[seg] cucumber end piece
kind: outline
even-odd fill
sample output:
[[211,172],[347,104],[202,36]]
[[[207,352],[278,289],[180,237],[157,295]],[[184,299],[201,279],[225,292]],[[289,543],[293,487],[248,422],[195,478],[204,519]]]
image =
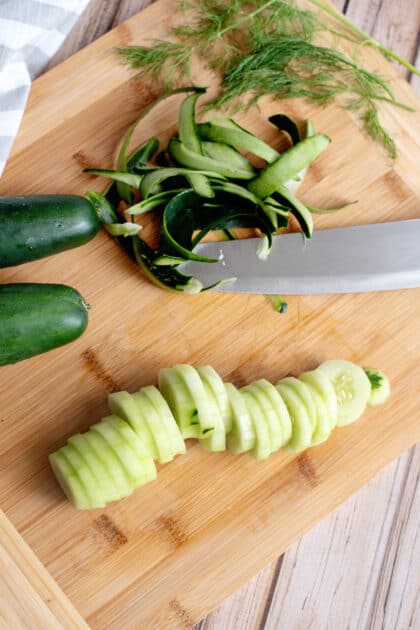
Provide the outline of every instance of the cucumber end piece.
[[363,368],[370,382],[371,390],[367,405],[373,407],[385,403],[391,393],[390,382],[387,376],[380,370],[369,368]]

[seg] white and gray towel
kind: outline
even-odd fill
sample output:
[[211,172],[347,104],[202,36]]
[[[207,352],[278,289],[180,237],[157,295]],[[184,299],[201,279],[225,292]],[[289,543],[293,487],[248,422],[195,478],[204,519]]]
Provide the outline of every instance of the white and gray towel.
[[18,131],[30,88],[31,80],[41,72],[58,49],[74,24],[90,0],[0,0],[0,175],[2,173],[14,139]]

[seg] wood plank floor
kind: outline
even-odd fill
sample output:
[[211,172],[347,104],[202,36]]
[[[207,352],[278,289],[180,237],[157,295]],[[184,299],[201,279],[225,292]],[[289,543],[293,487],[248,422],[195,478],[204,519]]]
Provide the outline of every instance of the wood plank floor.
[[[406,630],[420,628],[419,568],[420,564],[419,526],[420,496],[418,483],[420,466],[420,445],[406,453],[328,518],[318,525],[274,563],[267,567],[199,624],[194,630],[333,630]],[[333,0],[334,4],[361,28],[412,62],[420,63],[419,40],[420,0]],[[149,4],[151,0],[91,0],[90,5],[49,66],[56,64]],[[403,76],[412,81],[414,88],[420,91],[420,80],[401,69]]]

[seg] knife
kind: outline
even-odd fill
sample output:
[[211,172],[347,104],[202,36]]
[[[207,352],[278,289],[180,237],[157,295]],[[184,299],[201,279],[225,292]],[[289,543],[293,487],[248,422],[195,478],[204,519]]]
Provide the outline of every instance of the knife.
[[205,263],[190,261],[179,266],[179,271],[197,278],[206,286],[227,278],[236,278],[236,280],[217,287],[217,291],[268,294],[323,294],[379,291],[420,287],[420,219],[322,230],[315,231],[310,240],[305,240],[301,233],[284,234],[273,237],[273,247],[266,261],[258,259],[257,254],[260,238],[243,239],[230,241],[201,243],[194,251],[208,257],[217,258],[218,263]]

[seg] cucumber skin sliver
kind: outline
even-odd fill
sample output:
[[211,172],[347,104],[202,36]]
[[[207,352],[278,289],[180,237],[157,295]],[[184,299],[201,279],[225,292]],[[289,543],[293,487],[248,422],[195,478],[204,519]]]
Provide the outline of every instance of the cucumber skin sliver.
[[213,119],[205,123],[199,124],[197,127],[201,138],[208,140],[227,144],[234,147],[238,147],[255,155],[261,158],[269,163],[277,159],[279,153],[266,143],[243,128],[234,121],[230,119]]
[[248,186],[251,191],[258,196],[263,199],[274,193],[278,188],[299,175],[301,171],[308,167],[315,159],[328,145],[331,141],[329,137],[324,134],[317,134],[302,141],[282,154],[273,162],[266,167]]
[[177,162],[185,167],[205,171],[212,171],[226,177],[236,179],[251,180],[256,174],[251,164],[248,169],[240,169],[230,166],[223,162],[218,161],[203,155],[198,154],[190,150],[178,140],[171,139],[168,146],[168,149],[171,155]]

